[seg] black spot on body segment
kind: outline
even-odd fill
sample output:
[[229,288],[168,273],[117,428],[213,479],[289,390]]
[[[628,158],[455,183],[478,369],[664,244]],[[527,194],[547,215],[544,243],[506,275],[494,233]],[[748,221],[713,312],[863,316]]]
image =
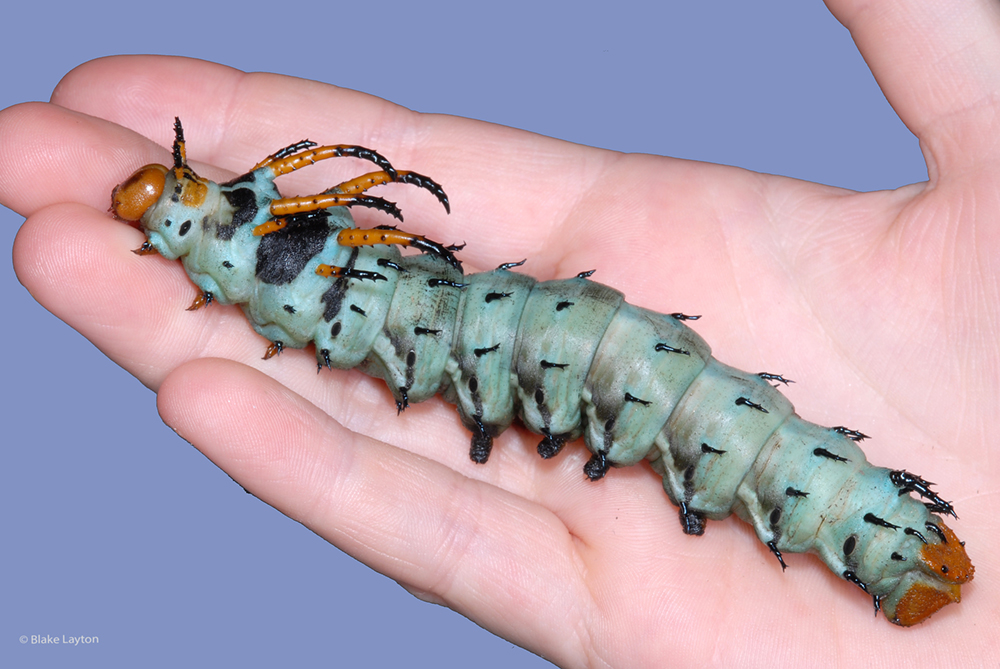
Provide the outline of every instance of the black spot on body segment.
[[561,311],[569,307],[574,305],[576,303],[569,301],[559,301],[556,306],[556,311]]
[[539,405],[543,405],[545,400],[544,393],[542,388],[536,388],[534,395],[535,402]]
[[776,508],[771,511],[769,518],[769,522],[771,526],[777,526],[780,521],[782,513],[780,508]]
[[906,561],[906,557],[903,556],[897,552],[892,552],[890,556],[891,559],[895,561]]
[[185,236],[190,230],[192,223],[190,220],[186,220],[181,226],[178,232],[179,236]]
[[357,313],[362,316],[367,316],[366,312],[360,307],[354,304],[350,304],[350,310],[353,312]]
[[837,455],[823,448],[817,448],[813,450],[813,455],[823,457],[836,461],[841,462],[848,462],[848,459]]
[[475,393],[478,391],[478,381],[476,376],[471,376],[468,380],[468,387],[470,392]]
[[415,366],[416,360],[416,355],[414,350],[410,350],[407,354],[406,360],[406,364],[409,369]]
[[293,305],[292,305],[287,304],[283,305],[284,312],[285,311],[290,314],[294,314],[297,312],[296,311]]
[[719,455],[724,454],[728,451],[714,448],[705,443],[701,443],[701,451],[706,454],[717,454]]
[[606,420],[604,427],[605,432],[610,432],[614,427],[616,423],[615,417],[611,417]]
[[485,297],[485,302],[490,303],[497,300],[511,297],[512,293],[506,292],[490,292]]
[[845,556],[850,556],[854,552],[856,545],[856,538],[853,534],[845,540],[843,547],[843,552]]
[[333,324],[331,328],[331,337],[336,338],[340,333],[342,328],[342,324],[338,321]]
[[222,262],[223,266],[224,267],[228,269],[231,269],[235,266],[229,261],[227,260]]

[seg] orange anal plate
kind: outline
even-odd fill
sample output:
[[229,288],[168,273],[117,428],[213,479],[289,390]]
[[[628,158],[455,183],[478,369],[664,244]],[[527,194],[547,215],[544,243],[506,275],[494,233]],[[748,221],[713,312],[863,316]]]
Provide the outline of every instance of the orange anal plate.
[[904,595],[897,605],[894,622],[903,626],[911,626],[919,623],[946,605],[959,602],[961,598],[960,585],[942,585],[940,589],[921,583],[915,583]]

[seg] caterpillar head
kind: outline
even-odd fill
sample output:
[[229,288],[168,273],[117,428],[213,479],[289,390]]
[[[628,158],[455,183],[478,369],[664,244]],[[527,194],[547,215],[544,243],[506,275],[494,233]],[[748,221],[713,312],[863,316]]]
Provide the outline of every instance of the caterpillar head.
[[110,212],[118,219],[129,222],[138,222],[147,235],[149,244],[167,259],[176,259],[189,251],[197,235],[188,235],[194,228],[193,221],[200,220],[205,213],[203,209],[210,191],[209,182],[201,178],[187,165],[183,129],[179,120],[175,118],[175,139],[173,145],[173,168],[158,164],[146,164],[113,190]]
[[111,211],[115,217],[123,221],[134,222],[139,221],[149,208],[157,202],[163,193],[168,170],[165,166],[157,164],[150,164],[141,168],[134,173],[124,182],[115,187],[112,193]]
[[951,529],[939,521],[937,525],[941,530],[941,541],[928,543],[921,548],[919,555],[921,569],[910,571],[882,602],[888,620],[903,626],[910,626],[921,622],[947,604],[960,602],[961,597],[960,586],[973,578],[974,569],[963,545]]
[[173,180],[169,187],[172,202],[196,209],[204,204],[208,190],[207,182],[201,178],[186,164],[186,148],[181,121],[175,117],[175,137],[172,151],[174,164],[172,170],[160,164],[150,164],[142,167],[124,182],[115,187],[112,193],[111,211],[116,218],[130,222],[139,222],[150,208],[155,205],[168,187],[169,176],[172,171]]

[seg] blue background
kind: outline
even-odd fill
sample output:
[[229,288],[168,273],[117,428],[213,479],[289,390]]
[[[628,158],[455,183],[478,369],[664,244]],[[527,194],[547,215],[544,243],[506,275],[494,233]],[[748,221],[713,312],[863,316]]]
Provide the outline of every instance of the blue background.
[[[466,2],[380,0],[376,3],[285,2],[268,7],[267,17],[244,2],[224,5],[90,2],[55,10],[43,3],[17,3],[5,10],[0,106],[47,98],[62,75],[81,62],[108,54],[149,52],[193,56],[247,69],[284,73],[362,90],[417,110],[467,116],[599,147],[718,162],[861,190],[891,188],[927,178],[917,142],[892,112],[848,35],[819,0],[722,0],[603,3],[502,2],[485,9]],[[425,604],[246,493],[158,420],[153,394],[44,309],[18,284],[9,260],[2,264],[5,322],[16,319],[18,327],[2,327],[2,464],[0,468],[0,666],[272,666],[276,665],[485,667],[552,666],[444,608]],[[19,635],[98,635],[101,643],[87,647],[21,645]],[[0,239],[6,259],[21,217],[0,208]],[[465,457],[465,444],[456,444],[455,458]]]

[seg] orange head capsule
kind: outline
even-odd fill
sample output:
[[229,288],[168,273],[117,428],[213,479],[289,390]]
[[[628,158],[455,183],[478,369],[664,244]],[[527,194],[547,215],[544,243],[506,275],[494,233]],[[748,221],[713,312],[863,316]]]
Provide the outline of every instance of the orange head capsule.
[[115,217],[125,221],[138,221],[149,208],[158,200],[164,189],[167,168],[157,164],[150,164],[139,169],[128,179],[113,190],[111,210]]

